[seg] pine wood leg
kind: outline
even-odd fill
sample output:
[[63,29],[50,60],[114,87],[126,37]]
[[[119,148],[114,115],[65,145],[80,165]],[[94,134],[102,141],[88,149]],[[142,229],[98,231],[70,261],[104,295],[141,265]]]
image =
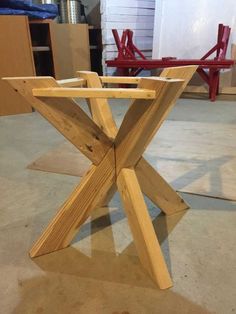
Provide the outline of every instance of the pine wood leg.
[[158,284],[161,289],[165,289],[172,286],[172,282],[164,259],[162,254],[161,249],[154,230],[150,216],[149,216],[147,208],[134,170],[129,168],[123,168],[118,176],[117,181],[118,190],[119,190],[123,204],[133,236],[135,245],[141,262],[153,280]]
[[138,178],[142,192],[167,215],[170,215],[180,211],[188,209],[189,207],[180,196],[158,173],[144,158],[141,158],[137,164],[135,168],[136,174]]
[[30,251],[30,256],[34,257],[49,253],[66,247],[69,245],[78,229],[87,218],[92,210],[99,204],[115,181],[114,149],[112,147],[106,155],[100,164],[97,166],[92,165],[88,173],[83,177],[81,182],[61,208],[38,240],[34,245]]
[[[186,80],[154,79],[141,78],[138,87],[145,95],[145,99],[139,99],[135,90],[134,100],[128,110],[118,131],[106,99],[108,97],[120,97],[120,91],[102,91],[100,79],[95,74],[83,73],[87,80],[88,85],[93,88],[81,94],[80,90],[58,88],[58,83],[52,78],[13,78],[9,80],[15,91],[19,93],[85,155],[93,162],[89,172],[82,178],[81,182],[61,208],[49,225],[30,251],[31,257],[42,255],[67,247],[70,243],[78,229],[96,207],[113,195],[116,183],[121,196],[141,262],[151,276],[161,289],[172,287],[172,282],[159,245],[142,193],[138,180],[140,180],[144,192],[168,214],[181,210],[187,206],[178,195],[150,165],[142,159],[142,155],[174,104],[196,67],[186,67],[180,71],[174,68],[166,74],[184,78]],[[94,121],[87,116],[71,98],[76,95],[90,97],[90,107]],[[95,95],[100,99],[101,93],[106,98],[102,100],[94,99]],[[134,168],[137,164],[137,177]]]
[[109,204],[117,190],[117,187],[115,182],[111,187],[107,194],[102,201],[101,204],[98,204],[102,207],[106,207],[110,205]]

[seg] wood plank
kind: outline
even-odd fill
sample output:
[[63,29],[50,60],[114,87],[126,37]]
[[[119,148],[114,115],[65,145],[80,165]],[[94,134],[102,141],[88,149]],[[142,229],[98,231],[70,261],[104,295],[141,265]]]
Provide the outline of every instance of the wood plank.
[[54,87],[50,88],[35,88],[32,90],[33,96],[38,97],[52,97],[85,98],[112,98],[123,99],[121,98],[128,99],[154,99],[156,95],[155,91],[146,89],[131,89],[121,88],[69,88]]
[[[115,122],[112,116],[112,113],[107,100],[106,98],[96,98],[92,99],[87,99],[93,120],[109,137],[113,138],[116,136],[117,132],[117,127]],[[85,71],[81,71],[76,73],[78,74],[78,75],[87,81],[87,86],[90,88],[102,88],[101,80],[100,79],[97,73]]]
[[[117,133],[117,127],[107,100],[106,98],[97,99],[99,98],[95,98],[93,99],[87,99],[93,120],[105,133],[108,136],[113,139],[114,139]],[[87,81],[87,86],[90,88],[101,88],[102,86],[101,81],[97,73],[85,71],[81,71],[76,73]],[[116,184],[113,184],[110,190],[107,194],[102,201],[100,205],[103,206],[107,206],[111,200],[113,196],[116,191]]]
[[32,89],[37,88],[42,88],[50,86],[53,87],[58,87],[57,81],[50,77],[38,77],[34,78],[8,78],[7,80],[14,89],[19,93],[43,116],[62,134],[95,164],[99,163],[112,145],[112,142],[103,132],[88,116],[73,100],[64,98],[59,99],[57,98],[45,98],[41,100],[32,95]]
[[209,92],[208,87],[206,86],[186,86],[184,90],[184,92],[189,93],[203,93],[208,94]]
[[134,100],[124,118],[115,140],[116,154],[116,159],[117,175],[123,167],[131,167],[135,165],[141,157],[147,146],[164,120],[172,105],[173,107],[173,102],[179,94],[184,82],[183,80],[176,80],[161,78],[153,78],[147,79],[148,78],[140,80],[139,88],[150,89],[156,91],[156,99],[152,101],[147,99],[145,100]]
[[0,15],[0,29],[2,30],[0,33],[0,88],[1,99],[0,106],[0,116],[7,115],[32,112],[32,108],[28,102],[18,93],[15,92],[6,82],[1,80],[2,77],[11,76],[31,76],[35,75],[34,63],[28,24],[28,18],[24,16],[4,16]]
[[100,79],[102,83],[121,84],[137,84],[139,83],[141,79],[140,77],[136,77],[114,76],[100,76]]
[[135,168],[136,174],[141,186],[142,191],[145,195],[149,197],[149,199],[161,209],[165,214],[170,215],[175,213],[189,208],[189,207],[180,196],[176,192],[158,173],[143,157],[137,164]]
[[64,79],[73,77],[77,70],[90,70],[90,56],[89,41],[88,24],[67,24],[49,23],[50,30],[51,42],[52,47],[53,59],[56,79]]
[[49,253],[66,247],[69,245],[79,228],[88,217],[93,209],[99,204],[115,181],[115,172],[114,168],[115,164],[114,155],[114,150],[112,147],[98,166],[91,166],[90,170],[83,178],[81,182],[61,208],[54,218],[32,248],[29,256],[34,257]]
[[174,67],[166,68],[161,72],[160,77],[164,77],[174,79],[180,79],[184,80],[182,86],[176,96],[175,99],[173,99],[172,103],[169,108],[166,112],[165,116],[167,116],[172,109],[174,105],[177,98],[179,98],[182,93],[193,76],[196,71],[198,67],[199,66],[193,65],[188,65],[190,66]]
[[143,198],[135,172],[133,169],[127,169],[123,168],[120,172],[117,179],[117,184],[121,197],[122,202],[127,216],[131,231],[133,235],[135,245],[141,262],[154,281],[158,284],[161,289],[165,289],[172,286],[172,282],[157,239],[146,205]]
[[53,148],[35,160],[27,166],[27,169],[38,170],[47,172],[60,173],[75,176],[83,177],[86,173],[91,165],[91,162],[74,146],[68,141],[67,141],[62,144]]
[[161,72],[160,77],[168,77],[172,79],[182,79],[185,81],[182,86],[182,91],[183,91],[197,69],[199,67],[195,65],[188,65],[190,66],[174,67],[166,68]]
[[73,79],[57,80],[57,82],[60,86],[67,87],[75,87],[82,86],[86,85],[86,81],[83,79],[75,78],[71,78]]
[[[137,172],[138,178],[143,192],[164,212],[168,215],[188,208],[188,205],[184,201],[172,188],[151,166],[144,158],[140,158],[135,168]],[[169,68],[165,69],[161,72],[160,77],[169,77],[173,79],[177,78],[184,79],[184,82],[177,96],[179,96],[182,92],[192,77],[197,68],[196,66],[187,66],[185,67],[177,67]],[[174,104],[174,100],[171,105],[166,112],[166,116]],[[155,128],[152,135],[154,136],[156,132]]]
[[231,86],[233,87],[228,86],[230,87],[222,87],[219,91],[220,94],[223,94],[236,95],[236,86]]

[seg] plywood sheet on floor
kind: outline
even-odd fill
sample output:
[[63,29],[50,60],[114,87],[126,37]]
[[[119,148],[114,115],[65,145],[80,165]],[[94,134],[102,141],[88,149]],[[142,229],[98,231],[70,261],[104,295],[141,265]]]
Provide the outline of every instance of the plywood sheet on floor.
[[49,151],[45,154],[40,157],[28,166],[27,168],[35,170],[39,170],[49,172],[65,174],[77,176],[83,176],[86,172],[91,162],[82,154],[78,150],[78,149],[68,142],[66,142]]
[[[236,126],[223,124],[179,121],[165,121],[160,131],[150,145],[146,152],[146,157],[159,171],[173,187],[179,191],[227,199],[236,201]],[[80,176],[85,173],[89,165],[89,161],[70,144],[66,142],[38,159],[29,166],[30,169],[34,169],[71,175]]]

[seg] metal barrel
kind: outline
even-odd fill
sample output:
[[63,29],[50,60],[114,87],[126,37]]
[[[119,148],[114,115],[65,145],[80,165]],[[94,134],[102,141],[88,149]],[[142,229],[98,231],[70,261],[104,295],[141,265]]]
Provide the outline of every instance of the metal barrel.
[[68,19],[67,4],[67,0],[60,0],[59,3],[60,19],[61,23],[68,23]]
[[69,0],[68,2],[67,0],[67,5],[68,19],[68,23],[73,24],[75,24],[81,22],[81,8],[80,4],[81,4],[79,0]]

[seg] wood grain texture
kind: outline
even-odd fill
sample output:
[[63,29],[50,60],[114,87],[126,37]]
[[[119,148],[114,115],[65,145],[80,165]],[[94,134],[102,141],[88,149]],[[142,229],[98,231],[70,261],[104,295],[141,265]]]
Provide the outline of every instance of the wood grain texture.
[[[10,76],[31,76],[35,75],[35,71],[32,51],[31,46],[31,40],[29,32],[28,18],[24,16],[4,16],[0,15],[0,43],[1,41],[0,50],[0,78]],[[20,94],[15,92],[6,82],[0,79],[0,93],[1,97],[0,106],[0,115],[7,115],[32,112],[32,108],[29,102],[26,101]]]
[[[113,139],[115,138],[118,129],[114,120],[112,114],[110,107],[106,98],[101,99],[87,99],[88,104],[94,122],[104,131],[106,135]],[[87,86],[90,88],[102,88],[101,82],[97,73],[85,71],[76,72],[79,76],[87,81]],[[108,205],[117,189],[115,182],[110,190],[101,202],[101,206],[106,206]]]
[[156,99],[152,101],[150,100],[134,100],[124,118],[115,140],[116,163],[117,175],[123,167],[134,166],[139,160],[146,148],[164,120],[170,108],[173,104],[173,100],[176,99],[176,96],[179,92],[183,84],[183,80],[176,80],[161,78],[153,78],[149,79],[142,79],[138,87],[147,89],[149,88],[156,91]]
[[[110,107],[106,98],[98,99],[87,99],[93,120],[109,137],[114,138],[116,138],[115,137],[117,133],[117,127],[112,115],[112,113]],[[102,88],[102,86],[101,82],[97,73],[85,71],[80,71],[76,73],[79,75],[79,76],[87,81],[87,86],[90,88]]]
[[[136,168],[137,173],[138,177],[143,193],[152,200],[152,202],[158,206],[163,212],[168,215],[189,208],[189,207],[179,195],[172,188],[144,158],[140,158]],[[172,108],[176,100],[181,94],[195,72],[196,72],[197,66],[186,66],[182,67],[165,68],[161,73],[159,77],[167,77],[173,79],[183,79],[184,81],[181,88],[180,88],[168,109],[166,109],[165,118],[169,112]],[[154,129],[152,135],[153,137],[156,133],[157,129]],[[161,122],[163,122],[163,118]]]
[[136,77],[118,76],[100,76],[100,79],[102,83],[117,84],[138,84],[140,82],[141,78],[142,77]]
[[160,77],[166,77],[174,79],[178,78],[179,79],[183,79],[184,81],[184,82],[177,98],[181,95],[182,91],[183,93],[187,87],[187,85],[193,76],[196,71],[198,67],[199,66],[189,65],[191,66],[176,67],[166,68],[161,72]]
[[71,79],[57,80],[57,82],[60,86],[67,87],[75,87],[84,86],[86,85],[86,81],[84,79],[74,78],[73,78]]
[[33,88],[42,88],[48,86],[54,87],[58,86],[57,82],[51,77],[38,77],[36,78],[8,78],[7,80],[18,93],[19,93],[43,116],[61,133],[85,155],[95,164],[99,163],[112,145],[112,142],[92,120],[87,115],[73,100],[61,98],[60,99],[52,98],[48,98],[40,99],[33,96],[32,91]]
[[52,88],[48,87],[49,88],[35,88],[31,91],[35,97],[57,97],[62,98],[60,97],[71,98],[87,98],[85,99],[94,98],[109,98],[118,99],[122,98],[127,99],[155,99],[156,95],[155,91],[150,90],[146,89],[141,89],[111,88],[72,88],[64,87],[66,88],[56,87]]
[[55,74],[56,79],[60,80],[61,79],[71,78],[75,74],[77,70],[90,70],[90,52],[89,43],[88,24],[65,24],[49,23],[52,49]]
[[123,168],[120,172],[117,178],[117,184],[121,197],[122,202],[127,216],[131,231],[133,235],[135,245],[141,262],[154,281],[158,284],[161,289],[165,289],[172,286],[172,282],[159,245],[146,205],[143,198],[135,172],[133,169],[127,169]]
[[143,193],[166,214],[169,215],[189,208],[189,207],[173,188],[169,185],[151,165],[142,157],[135,167],[136,174],[141,186]]
[[30,256],[34,257],[52,252],[66,247],[69,245],[79,228],[88,217],[90,213],[101,201],[109,190],[115,180],[115,169],[114,150],[112,147],[106,155],[100,164],[97,166],[92,165],[88,173],[83,178],[81,182],[61,208],[41,236],[33,246],[30,252]]
[[198,67],[199,66],[194,65],[190,65],[188,66],[178,67],[174,67],[166,68],[161,72],[160,77],[164,77],[174,79],[182,79],[185,81],[182,86],[182,92],[196,71]]

